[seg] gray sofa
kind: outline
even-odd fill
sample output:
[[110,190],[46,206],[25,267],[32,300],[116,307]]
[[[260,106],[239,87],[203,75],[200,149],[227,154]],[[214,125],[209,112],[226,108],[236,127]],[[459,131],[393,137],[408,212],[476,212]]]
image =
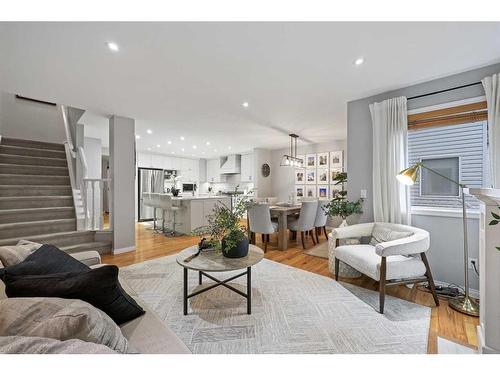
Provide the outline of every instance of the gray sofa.
[[[120,328],[123,334],[127,339],[131,348],[136,351],[143,354],[189,354],[191,353],[185,345],[169,327],[165,325],[157,315],[152,311],[148,307],[124,281],[120,280],[121,285],[127,292],[131,296],[141,305],[146,312],[143,316],[121,325]],[[98,252],[93,251],[89,251],[70,255],[93,268],[101,266],[101,259]],[[0,279],[0,300],[6,298],[4,284]]]

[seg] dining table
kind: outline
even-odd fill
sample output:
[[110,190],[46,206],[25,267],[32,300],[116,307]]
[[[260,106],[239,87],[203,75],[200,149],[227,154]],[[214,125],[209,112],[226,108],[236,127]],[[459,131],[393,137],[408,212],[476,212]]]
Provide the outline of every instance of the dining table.
[[274,205],[270,206],[271,217],[278,217],[278,250],[286,250],[288,247],[288,235],[287,224],[288,216],[295,214],[300,212],[301,207],[300,203],[296,205]]

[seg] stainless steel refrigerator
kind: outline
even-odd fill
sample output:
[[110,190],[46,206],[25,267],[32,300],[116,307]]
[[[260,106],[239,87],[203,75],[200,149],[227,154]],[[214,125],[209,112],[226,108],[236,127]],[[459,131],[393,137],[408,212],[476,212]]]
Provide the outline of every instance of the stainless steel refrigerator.
[[146,221],[153,220],[153,208],[148,206],[143,206],[143,193],[164,193],[164,172],[162,169],[146,168],[138,168],[138,221]]

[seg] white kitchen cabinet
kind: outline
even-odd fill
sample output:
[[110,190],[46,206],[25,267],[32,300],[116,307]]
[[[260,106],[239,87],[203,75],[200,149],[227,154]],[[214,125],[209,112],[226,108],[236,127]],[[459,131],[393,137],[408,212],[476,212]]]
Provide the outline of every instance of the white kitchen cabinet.
[[242,183],[243,182],[253,182],[254,178],[253,173],[253,154],[245,154],[241,156],[241,174],[240,174]]
[[226,181],[226,177],[220,173],[220,161],[217,157],[217,159],[211,159],[207,160],[207,182],[211,182],[215,183],[220,182],[224,182]]
[[205,159],[199,159],[198,162],[198,177],[199,183],[207,182],[207,160]]

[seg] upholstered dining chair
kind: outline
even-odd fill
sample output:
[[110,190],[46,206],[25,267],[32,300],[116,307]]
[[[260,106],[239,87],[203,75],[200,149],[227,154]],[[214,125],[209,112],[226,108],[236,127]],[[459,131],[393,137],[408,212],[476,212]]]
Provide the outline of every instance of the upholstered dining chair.
[[326,215],[325,209],[326,205],[330,202],[328,200],[322,199],[318,201],[318,205],[314,224],[315,229],[316,241],[318,244],[319,242],[319,236],[323,230],[326,240],[328,240],[328,235],[326,229],[327,213]]
[[[436,307],[439,303],[429,264],[425,252],[430,248],[430,236],[428,232],[419,228],[398,224],[376,222],[378,223],[365,223],[332,229],[332,238],[337,245],[334,251],[335,263],[335,280],[338,280],[340,262],[347,264],[358,271],[379,282],[379,311],[383,314],[385,301],[386,287],[390,285],[405,284],[414,284],[424,282],[428,282]],[[338,246],[340,239],[354,238],[371,237],[370,244],[362,244]]]
[[266,252],[268,244],[270,240],[270,234],[275,233],[278,229],[278,223],[272,221],[271,219],[270,208],[269,204],[263,203],[257,203],[250,206],[247,211],[248,220],[249,224],[249,228],[251,239],[252,244],[255,244],[255,237],[256,233],[260,233],[262,236],[262,241],[264,244],[264,252]]
[[287,226],[295,239],[297,232],[301,231],[301,238],[303,249],[305,249],[305,235],[309,233],[314,245],[316,242],[313,231],[315,222],[318,204],[317,200],[312,201],[303,201],[298,218],[291,217],[288,221]]

